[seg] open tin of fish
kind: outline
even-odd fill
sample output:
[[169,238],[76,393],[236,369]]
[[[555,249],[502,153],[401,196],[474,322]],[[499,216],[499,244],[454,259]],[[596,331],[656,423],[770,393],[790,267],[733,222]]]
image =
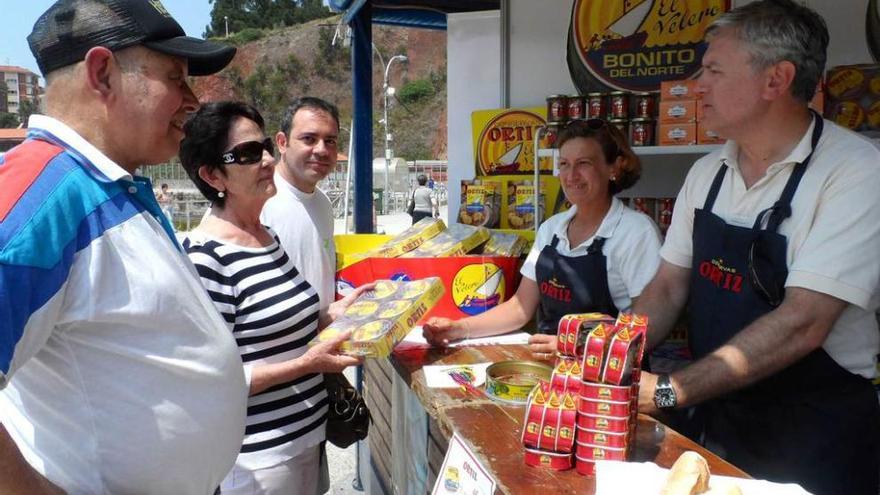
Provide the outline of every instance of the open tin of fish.
[[502,361],[489,366],[486,371],[486,393],[492,398],[502,402],[514,405],[523,405],[527,403],[529,394],[539,381],[549,381],[553,370],[548,366],[540,363],[529,361]]

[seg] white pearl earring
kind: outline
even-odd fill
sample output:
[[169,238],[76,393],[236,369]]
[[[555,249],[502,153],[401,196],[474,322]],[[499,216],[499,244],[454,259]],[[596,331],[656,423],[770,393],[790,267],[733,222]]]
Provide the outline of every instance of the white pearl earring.
[[220,198],[224,198],[225,196],[225,192],[223,191],[219,191],[218,193],[218,197]]

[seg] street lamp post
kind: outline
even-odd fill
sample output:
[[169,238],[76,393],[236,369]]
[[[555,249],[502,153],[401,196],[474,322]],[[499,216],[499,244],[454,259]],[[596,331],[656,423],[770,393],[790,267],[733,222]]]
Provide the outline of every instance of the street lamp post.
[[385,68],[383,83],[383,118],[385,134],[385,166],[384,183],[385,189],[384,193],[385,197],[385,201],[383,201],[383,207],[387,213],[388,198],[389,190],[389,174],[390,162],[393,157],[393,151],[391,147],[392,135],[390,129],[388,113],[388,97],[394,94],[394,88],[389,86],[388,81],[390,68],[395,59],[405,63],[409,59],[404,55],[396,55],[389,60]]

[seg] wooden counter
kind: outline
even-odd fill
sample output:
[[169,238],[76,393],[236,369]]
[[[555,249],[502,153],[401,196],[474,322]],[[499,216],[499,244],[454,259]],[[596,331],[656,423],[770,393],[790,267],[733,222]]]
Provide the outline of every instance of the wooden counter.
[[[429,415],[428,450],[428,492],[433,485],[448,447],[448,440],[454,431],[468,441],[485,466],[496,478],[499,494],[537,493],[541,492],[590,494],[594,493],[594,481],[571,470],[561,472],[525,466],[520,438],[524,407],[510,406],[457,389],[431,389],[426,386],[422,366],[432,364],[462,364],[530,359],[531,355],[524,346],[484,346],[449,350],[411,351],[393,354],[388,360],[368,360],[366,366],[365,394],[375,420],[369,439],[374,470],[387,490],[390,485],[390,443],[391,373],[395,373],[409,385]],[[670,466],[684,450],[695,450],[707,458],[712,474],[747,477],[743,472],[650,417],[640,415],[633,461],[652,461],[664,467]]]

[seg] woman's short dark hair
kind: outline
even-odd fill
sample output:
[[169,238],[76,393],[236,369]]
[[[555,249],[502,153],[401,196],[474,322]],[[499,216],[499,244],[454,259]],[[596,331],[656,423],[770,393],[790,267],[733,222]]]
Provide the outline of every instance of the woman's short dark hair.
[[428,180],[426,175],[424,174],[419,174],[417,177],[417,181],[419,185],[426,185]]
[[609,181],[609,194],[614,195],[634,185],[639,180],[641,172],[641,163],[638,157],[627,143],[627,139],[623,132],[614,125],[600,119],[590,119],[588,120],[575,120],[566,125],[559,133],[556,142],[558,148],[571,139],[580,138],[588,138],[596,140],[600,145],[605,159],[609,166],[613,166],[618,156],[623,157],[624,161],[614,181]]
[[184,126],[185,137],[181,143],[179,155],[183,168],[201,193],[214,204],[222,208],[226,199],[219,197],[217,191],[199,176],[200,166],[206,166],[210,171],[217,170],[225,176],[226,170],[221,160],[221,155],[226,151],[228,134],[234,120],[240,117],[252,120],[264,131],[264,120],[255,108],[243,102],[227,101],[206,103],[188,119]]

